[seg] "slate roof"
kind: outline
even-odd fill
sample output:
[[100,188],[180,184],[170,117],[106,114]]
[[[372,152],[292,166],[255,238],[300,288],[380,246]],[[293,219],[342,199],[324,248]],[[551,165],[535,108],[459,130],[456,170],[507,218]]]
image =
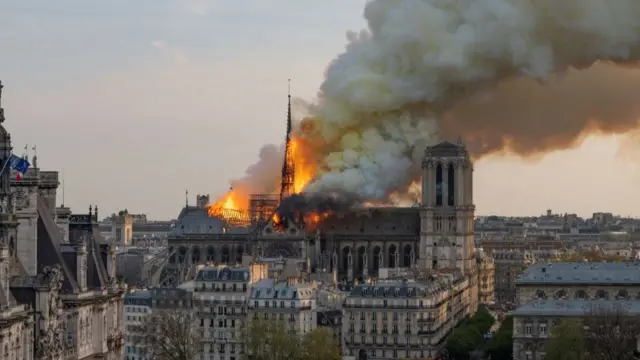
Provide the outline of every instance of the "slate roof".
[[425,297],[431,294],[436,293],[442,290],[450,289],[453,285],[449,282],[442,279],[437,279],[432,281],[408,282],[396,281],[398,282],[380,282],[376,284],[361,284],[354,286],[348,297],[365,297],[388,298],[412,298]]
[[640,301],[600,300],[536,300],[531,303],[526,304],[519,307],[512,313],[517,316],[558,316],[577,317],[592,314],[594,310],[603,311],[615,311],[619,309],[627,314],[636,315],[640,315]]
[[196,281],[224,281],[241,282],[245,282],[249,281],[250,277],[250,270],[247,268],[232,268],[224,266],[219,267],[215,266],[208,266],[199,270],[196,276]]
[[548,284],[596,284],[623,285],[640,284],[640,262],[626,263],[579,262],[555,262],[553,263],[538,263],[531,266],[522,273],[516,282],[519,285]]
[[252,289],[251,300],[260,299],[287,300],[312,299],[310,298],[315,298],[315,290],[311,289],[310,284],[296,284],[290,285],[285,281],[276,282],[276,279],[264,279],[257,282]]
[[317,326],[335,326],[341,324],[342,314],[342,310],[329,310],[325,311],[317,311]]

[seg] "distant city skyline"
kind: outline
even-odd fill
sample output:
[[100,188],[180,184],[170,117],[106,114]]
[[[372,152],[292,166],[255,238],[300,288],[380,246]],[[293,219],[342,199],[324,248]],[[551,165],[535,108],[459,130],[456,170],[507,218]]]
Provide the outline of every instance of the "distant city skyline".
[[[285,128],[287,79],[291,77],[294,96],[313,101],[327,64],[344,49],[346,30],[359,30],[365,25],[361,17],[364,0],[353,1],[331,0],[310,4],[289,0],[247,0],[232,2],[185,0],[87,2],[79,0],[59,0],[53,5],[0,0],[0,50],[0,79],[5,85],[2,102],[16,153],[21,152],[26,143],[37,146],[40,168],[65,172],[65,204],[77,213],[87,212],[89,205],[98,205],[102,217],[126,208],[133,213],[146,213],[151,220],[175,218],[184,204],[187,188],[193,205],[197,193],[218,197],[228,189],[230,179],[242,176],[246,167],[256,161],[259,148],[268,143],[282,143]],[[640,170],[633,160],[639,156],[630,151],[619,157],[620,137],[590,138],[577,148],[528,161],[507,157],[490,157],[476,163],[474,197],[478,215],[539,215],[549,208],[559,213],[576,213],[583,217],[599,211],[640,217],[636,204],[640,202]]]

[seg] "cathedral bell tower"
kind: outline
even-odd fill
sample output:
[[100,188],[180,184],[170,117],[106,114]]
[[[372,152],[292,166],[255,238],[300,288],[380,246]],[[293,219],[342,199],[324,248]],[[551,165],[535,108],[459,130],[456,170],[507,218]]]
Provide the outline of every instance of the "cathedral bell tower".
[[476,266],[473,221],[474,223],[474,211],[472,187],[473,166],[463,142],[459,140],[457,144],[445,142],[429,147],[425,150],[422,166],[422,202],[421,217],[420,258],[425,269],[439,270],[457,268],[465,275],[470,276],[475,273]]

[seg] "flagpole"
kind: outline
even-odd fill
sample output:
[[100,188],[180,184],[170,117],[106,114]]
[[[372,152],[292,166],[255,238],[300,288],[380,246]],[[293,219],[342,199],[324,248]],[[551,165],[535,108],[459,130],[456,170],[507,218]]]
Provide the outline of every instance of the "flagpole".
[[11,159],[12,152],[11,151],[9,158],[8,157],[4,164],[1,170],[0,171],[0,176],[2,175],[6,168],[8,164],[10,159]]

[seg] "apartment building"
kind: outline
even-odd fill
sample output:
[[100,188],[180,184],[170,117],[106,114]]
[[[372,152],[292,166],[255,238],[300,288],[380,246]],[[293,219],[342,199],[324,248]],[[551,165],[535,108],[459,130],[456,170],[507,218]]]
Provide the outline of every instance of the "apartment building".
[[408,280],[388,280],[356,285],[345,300],[342,324],[343,344],[343,355],[350,358],[368,359],[434,358],[441,354],[447,336],[462,319],[470,314],[472,295],[469,278],[462,275],[459,271],[454,270],[449,273],[444,273],[424,279]]
[[297,278],[292,277],[285,280],[269,279],[261,279],[253,288],[249,299],[248,306],[250,319],[258,319],[278,321],[284,322],[289,331],[302,335],[311,331],[317,327],[317,300],[316,291],[311,284],[298,282]]

